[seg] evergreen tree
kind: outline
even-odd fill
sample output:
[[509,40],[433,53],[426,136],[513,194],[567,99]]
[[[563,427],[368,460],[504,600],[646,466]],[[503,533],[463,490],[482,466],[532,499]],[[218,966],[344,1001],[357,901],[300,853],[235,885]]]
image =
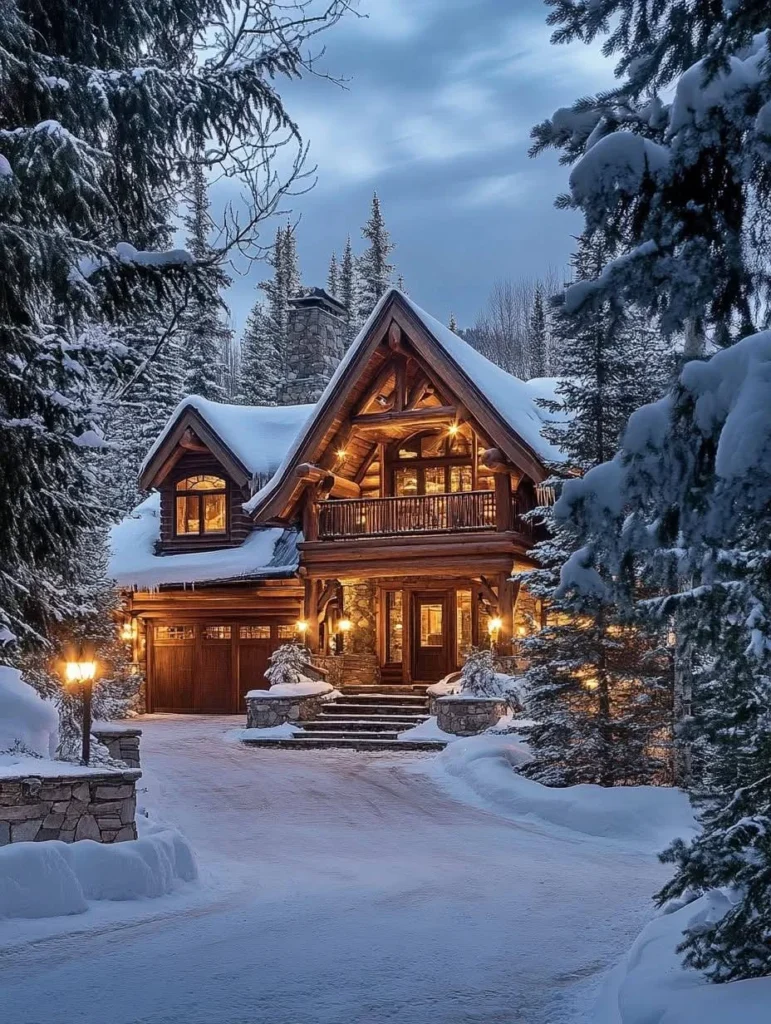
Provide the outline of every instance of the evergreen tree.
[[[232,338],[232,331],[225,321],[226,309],[219,293],[202,293],[191,296],[184,314],[180,345],[183,353],[185,366],[184,391],[210,400],[223,401],[226,396],[225,383],[225,361]],[[209,235],[212,227],[208,189],[202,162],[195,162],[190,176],[188,206],[184,221],[187,231],[186,248],[201,264],[213,266],[217,263],[209,243]],[[223,286],[229,282],[220,272],[218,283]],[[202,147],[198,147],[198,156],[202,160]]]
[[327,280],[327,290],[330,295],[338,298],[340,286],[340,269],[338,265],[337,257],[335,252],[333,252],[330,261]]
[[686,363],[670,395],[637,411],[629,421],[619,456],[565,485],[554,515],[580,535],[583,572],[572,574],[576,585],[585,591],[600,572],[612,585],[617,603],[630,603],[630,580],[643,576],[658,594],[643,600],[639,611],[666,627],[676,617],[679,628],[701,652],[700,668],[694,677],[692,717],[685,727],[697,741],[693,789],[702,829],[690,843],[676,842],[665,857],[677,865],[676,875],[660,894],[661,901],[720,888],[729,894],[721,900],[723,913],[704,918],[684,936],[685,961],[719,982],[771,973],[771,957],[767,937],[771,923],[771,902],[768,879],[771,868],[771,778],[768,767],[771,754],[771,572],[771,474],[769,470],[771,411],[766,395],[771,374],[771,332],[751,336],[705,361]]
[[453,312],[451,312],[449,321],[448,326],[450,330],[454,333],[458,334],[458,325],[457,321]]
[[529,375],[531,379],[545,376],[548,372],[549,360],[549,334],[543,292],[539,281],[536,286],[530,318],[528,347],[529,353]]
[[245,404],[269,406],[277,404],[278,390],[282,377],[274,325],[262,304],[258,300],[249,316],[245,328],[241,346],[239,401]]
[[[661,735],[671,716],[671,663],[655,631],[648,631],[625,609],[616,607],[607,583],[599,575],[592,590],[576,590],[564,570],[567,563],[581,570],[580,539],[569,527],[554,520],[551,509],[541,509],[550,534],[533,552],[541,568],[521,576],[533,595],[549,602],[550,620],[545,628],[524,643],[530,662],[527,678],[530,712],[536,720],[531,735],[535,759],[527,770],[539,780],[560,786],[591,781],[605,786],[668,780],[668,749]],[[557,387],[557,401],[549,404],[563,421],[544,432],[562,448],[571,467],[585,471],[614,456],[625,422],[636,407],[663,390],[663,369],[651,363],[642,377],[637,359],[638,340],[626,312],[620,305],[598,297],[572,317],[561,311],[556,322],[564,351],[565,375]],[[582,238],[573,263],[579,280],[590,278],[607,256],[602,238]]]
[[405,281],[403,275],[399,274],[397,278],[396,286],[402,293],[406,295],[408,294]]
[[[79,615],[73,553],[89,530],[101,527],[101,508],[92,498],[93,476],[87,446],[98,444],[108,404],[125,398],[143,358],[120,343],[119,330],[182,305],[188,292],[214,291],[217,281],[185,251],[160,253],[144,243],[164,221],[180,173],[186,173],[197,137],[217,139],[209,162],[221,164],[228,153],[227,174],[251,183],[271,144],[263,129],[268,118],[281,138],[302,142],[275,89],[275,75],[298,76],[306,66],[302,39],[323,24],[304,25],[302,15],[288,28],[284,11],[266,3],[249,9],[233,36],[217,38],[213,28],[234,12],[237,4],[178,0],[127,0],[106,10],[97,0],[51,0],[44,5],[9,0],[0,11],[0,50],[3,69],[3,153],[0,162],[0,252],[4,273],[0,312],[0,625],[3,635],[45,643],[53,624]],[[288,187],[274,178],[236,240],[246,246],[269,196]],[[327,10],[324,23],[333,24],[348,5],[340,1]],[[212,40],[206,58],[196,61],[197,42]],[[18,649],[5,645],[1,658],[18,658]]]
[[350,235],[348,236],[344,248],[340,271],[340,291],[338,297],[346,309],[345,319],[347,326],[347,341],[350,342],[356,332],[356,326],[358,322],[359,298],[359,284],[356,261],[353,252]]
[[374,192],[371,207],[370,217],[362,229],[362,235],[369,243],[367,248],[357,261],[357,268],[360,281],[359,300],[359,323],[363,323],[371,313],[380,298],[390,287],[394,268],[387,260],[394,247],[390,240],[390,236],[386,228],[378,195]]
[[601,231],[611,244],[623,246],[590,285],[568,291],[568,307],[577,308],[594,290],[617,295],[656,314],[666,335],[685,334],[687,355],[702,355],[707,337],[722,345],[769,320],[768,204],[771,125],[768,6],[759,0],[709,4],[651,3],[646,0],[603,0],[599,3],[573,3],[566,0],[550,0],[556,43],[579,39],[587,43],[609,32],[605,50],[617,56],[618,87],[560,110],[533,130],[534,154],[548,146],[562,149],[564,162],[575,162],[570,177],[570,194],[559,199],[559,205],[582,208],[589,231]]

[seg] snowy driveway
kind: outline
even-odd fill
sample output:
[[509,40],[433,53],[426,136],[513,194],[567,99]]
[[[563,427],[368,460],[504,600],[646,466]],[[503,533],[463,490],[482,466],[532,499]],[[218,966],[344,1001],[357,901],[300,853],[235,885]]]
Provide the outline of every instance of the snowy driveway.
[[191,840],[198,855],[203,883],[192,900],[145,903],[145,916],[90,925],[82,918],[67,919],[74,934],[53,936],[0,948],[0,1019],[6,1024],[347,1024],[555,1024],[584,1021],[588,982],[626,949],[649,912],[649,898],[665,870],[650,857],[622,851],[598,841],[517,824],[452,800],[419,772],[420,755],[250,749],[224,742],[221,734],[234,720],[166,717],[143,722],[142,754],[153,817],[178,826]]

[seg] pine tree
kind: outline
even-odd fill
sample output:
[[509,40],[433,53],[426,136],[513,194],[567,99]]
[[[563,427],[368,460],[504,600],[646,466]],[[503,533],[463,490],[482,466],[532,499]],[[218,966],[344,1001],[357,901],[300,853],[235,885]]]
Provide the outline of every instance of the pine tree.
[[[220,295],[210,293],[192,294],[185,311],[180,342],[185,366],[184,389],[187,394],[195,394],[210,400],[223,401],[226,396],[224,381],[226,356],[232,339],[232,331],[224,319],[226,311]],[[201,263],[211,265],[216,262],[208,240],[212,227],[208,189],[202,162],[195,162],[190,176],[188,206],[184,221],[187,231],[186,248]],[[220,273],[218,282],[222,287],[228,284],[227,278]],[[199,159],[202,159],[202,147],[198,147]]]
[[338,298],[340,286],[340,269],[338,265],[337,257],[335,252],[333,252],[330,259],[327,281],[327,290],[330,295]]
[[[674,620],[700,652],[699,670],[695,673],[691,717],[685,725],[693,739],[696,757],[692,790],[702,829],[690,843],[676,842],[665,857],[678,867],[674,878],[660,893],[661,902],[718,888],[728,892],[720,913],[701,920],[684,936],[685,961],[717,981],[769,975],[771,958],[767,937],[771,924],[771,900],[769,891],[771,808],[771,621],[767,612],[771,605],[771,475],[768,470],[771,411],[766,395],[771,372],[771,331],[747,338],[707,360],[686,363],[673,390],[661,400],[637,411],[629,421],[619,456],[565,486],[554,513],[580,535],[582,561],[612,581],[616,602],[630,601],[629,580],[644,576],[655,595],[642,599],[640,611],[665,627]],[[585,590],[593,575],[586,572],[575,584]]]
[[549,357],[549,335],[543,291],[539,281],[536,286],[530,318],[528,348],[529,375],[530,379],[544,376],[548,373]]
[[[186,173],[196,137],[218,140],[209,162],[218,163],[228,153],[228,172],[241,181],[254,181],[253,171],[266,144],[263,128],[268,117],[282,137],[302,142],[275,89],[275,75],[296,76],[306,67],[302,17],[288,35],[283,12],[266,3],[248,12],[236,37],[218,41],[213,30],[236,6],[228,0],[218,5],[190,0],[127,0],[106,10],[95,0],[51,0],[43,6],[8,1],[0,12],[0,49],[3,66],[3,151],[0,168],[0,257],[4,270],[0,310],[0,614],[0,630],[28,642],[46,643],[53,624],[79,616],[73,555],[84,535],[104,525],[87,447],[99,441],[110,403],[126,400],[141,357],[121,343],[118,332],[129,324],[135,330],[144,318],[170,319],[188,293],[215,290],[213,275],[184,251],[160,253],[149,239],[165,219],[181,173]],[[256,224],[270,194],[288,186],[274,180],[248,223]],[[323,23],[334,24],[348,4],[332,3]],[[205,37],[212,42],[205,59],[197,60],[198,42]],[[18,648],[6,644],[0,657],[18,658]],[[244,223],[239,241],[249,245],[250,227]]]
[[388,258],[394,247],[390,240],[390,236],[386,228],[378,195],[374,192],[371,207],[370,217],[362,229],[362,234],[369,244],[367,248],[358,259],[357,264],[358,275],[361,283],[359,293],[359,322],[363,323],[371,313],[380,298],[390,286],[394,267],[388,262]]
[[[531,734],[535,760],[526,770],[541,781],[560,786],[592,781],[606,786],[638,784],[669,779],[668,750],[662,735],[671,716],[671,662],[655,630],[648,630],[626,609],[617,607],[605,580],[596,573],[592,590],[576,591],[564,569],[571,563],[577,573],[591,570],[580,559],[580,538],[567,526],[555,520],[551,509],[542,509],[550,536],[533,550],[541,568],[521,575],[531,594],[549,602],[550,622],[524,645],[531,664],[526,676],[529,694],[529,709],[536,722]],[[598,297],[571,317],[563,311],[556,320],[565,356],[565,378],[560,381],[552,408],[570,421],[568,430],[559,423],[545,432],[562,448],[571,466],[584,471],[613,457],[629,414],[640,404],[663,389],[663,370],[651,364],[642,378],[635,357],[637,342],[624,308]],[[607,256],[602,239],[582,237],[573,263],[579,280],[587,280]]]
[[449,321],[448,326],[450,330],[454,333],[458,334],[458,325],[457,321],[453,312],[451,312]]
[[258,301],[250,314],[245,327],[241,347],[239,401],[243,404],[269,406],[277,404],[278,390],[282,378],[275,329],[262,304]]
[[347,325],[347,341],[350,342],[355,334],[358,321],[359,297],[359,284],[356,261],[354,257],[350,235],[348,236],[344,247],[340,273],[340,287],[339,298],[346,308],[345,320]]
[[407,290],[405,281],[403,275],[400,273],[397,278],[396,286],[399,291],[406,295],[409,294]]
[[[560,110],[533,130],[533,154],[549,146],[562,149],[564,162],[575,163],[570,176],[570,194],[559,199],[558,205],[582,208],[588,231],[601,231],[612,245],[623,245],[590,285],[568,291],[569,306],[579,306],[593,290],[614,294],[658,316],[665,335],[686,335],[686,355],[702,355],[707,337],[722,345],[768,321],[771,280],[766,257],[764,199],[767,193],[771,127],[768,9],[760,0],[738,0],[729,4],[651,4],[646,0],[603,0],[602,4],[551,0],[555,40],[561,43],[579,39],[587,43],[610,32],[605,49],[617,57],[618,87]],[[665,89],[673,98],[661,99]]]

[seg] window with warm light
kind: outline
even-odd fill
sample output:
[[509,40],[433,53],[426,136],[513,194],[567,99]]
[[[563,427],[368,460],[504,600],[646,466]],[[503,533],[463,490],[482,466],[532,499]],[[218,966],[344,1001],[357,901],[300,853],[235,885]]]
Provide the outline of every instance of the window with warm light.
[[386,596],[387,606],[387,621],[386,640],[387,644],[386,661],[393,664],[401,663],[403,659],[403,596],[402,591],[389,591]]
[[[397,496],[429,495],[469,491],[473,489],[473,471],[471,461],[472,442],[466,427],[456,425],[453,431],[445,430],[423,433],[399,444],[391,457],[392,465],[393,494]],[[408,461],[412,465],[404,465]]]
[[422,603],[420,607],[420,644],[421,648],[443,646],[443,618],[444,606],[440,601],[436,603]]
[[175,529],[176,536],[195,536],[227,533],[227,485],[225,480],[219,477],[210,475],[199,475],[184,478],[176,484]]

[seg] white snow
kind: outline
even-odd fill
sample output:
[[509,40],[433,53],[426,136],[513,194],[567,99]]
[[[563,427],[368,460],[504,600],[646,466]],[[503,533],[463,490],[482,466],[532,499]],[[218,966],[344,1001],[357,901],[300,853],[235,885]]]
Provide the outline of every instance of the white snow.
[[54,757],[58,741],[59,717],[55,706],[41,697],[31,686],[24,682],[19,670],[6,666],[0,666],[0,752],[11,751],[21,748],[26,754],[36,754],[43,758]]
[[56,841],[13,844],[0,848],[0,918],[44,918],[85,913],[91,901],[107,900],[124,901],[154,898],[171,893],[182,881],[193,881],[198,875],[191,847],[176,830],[151,828],[137,840],[104,845],[90,840],[69,844]]
[[118,258],[123,262],[147,266],[163,266],[192,264],[194,260],[192,255],[184,249],[175,249],[164,251],[147,251],[137,250],[130,242],[123,241],[116,244],[115,251]]
[[639,135],[628,132],[613,132],[599,139],[581,158],[572,169],[569,180],[572,196],[576,204],[593,203],[599,199],[603,201],[603,205],[616,203],[615,193],[636,196],[646,175],[655,175],[668,166],[670,155],[667,149]]
[[280,697],[331,696],[336,692],[330,684],[320,680],[313,680],[304,676],[301,681],[296,683],[280,683],[272,686],[268,689],[257,689],[249,691],[246,696],[251,699],[260,699]]
[[232,405],[210,401],[194,394],[182,400],[174,411],[146,456],[140,469],[142,473],[167,435],[173,428],[186,409],[194,409],[223,443],[236,457],[254,478],[268,477],[275,472],[315,407],[308,405],[265,407]]
[[416,741],[437,740],[443,741],[448,743],[460,739],[457,735],[445,732],[438,727],[438,720],[436,716],[432,716],[422,723],[409,729],[403,731],[397,735],[398,741],[407,743]]
[[713,920],[727,910],[727,901],[720,892],[711,892],[691,903],[656,918],[647,925],[620,964],[611,971],[604,983],[592,1020],[592,1024],[752,1024],[767,1024],[771,1016],[771,978],[761,978],[713,985],[696,971],[684,969],[676,948],[685,929],[707,919]]
[[440,697],[453,694],[460,692],[461,681],[459,673],[454,672],[446,676],[438,682],[427,687],[426,691],[429,696]]
[[635,849],[459,802],[424,774],[436,755],[408,751],[380,754],[346,751],[284,751],[223,742],[222,734],[242,722],[238,717],[151,716],[141,719],[145,801],[154,814],[185,834],[196,852],[201,882],[162,900],[92,903],[87,913],[66,919],[0,922],[0,988],[5,1015],[16,1024],[104,1024],[160,1024],[160,1020],[233,1024],[256,1020],[279,1024],[415,1024],[496,1021],[528,1024],[586,1024],[595,982],[631,943],[650,915],[650,895],[665,882],[669,869]]
[[9,161],[4,155],[0,154],[0,177],[4,178],[13,177],[13,171]]
[[306,731],[299,726],[287,722],[276,726],[261,728],[237,728],[229,730],[224,734],[227,742],[241,742],[245,740],[261,740],[265,739],[274,740],[290,739],[294,736]]
[[277,544],[285,535],[283,528],[266,528],[254,530],[239,547],[161,556],[155,554],[155,545],[160,536],[160,495],[154,492],[110,532],[110,556],[107,571],[119,586],[152,589],[164,584],[180,584],[248,577],[278,575],[282,568],[287,572],[293,572],[297,564],[296,557],[285,566],[271,566]]
[[459,798],[479,801],[506,816],[519,821],[536,821],[573,832],[631,844],[645,852],[655,853],[679,835],[689,839],[696,827],[687,795],[679,790],[652,786],[607,788],[593,785],[574,786],[561,789],[548,787],[519,775],[516,769],[530,759],[529,747],[516,736],[497,736],[489,732],[479,736],[464,738],[446,748],[431,766],[431,774]]

